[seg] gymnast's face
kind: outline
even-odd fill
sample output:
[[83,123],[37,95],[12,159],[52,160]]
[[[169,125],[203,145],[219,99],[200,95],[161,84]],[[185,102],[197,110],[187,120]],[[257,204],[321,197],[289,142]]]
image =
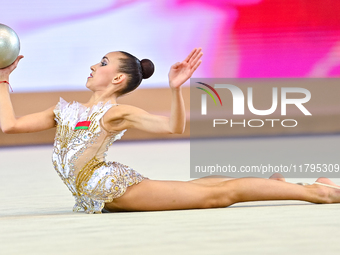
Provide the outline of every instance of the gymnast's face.
[[105,55],[100,62],[95,65],[91,66],[92,72],[88,78],[86,85],[86,87],[93,91],[101,91],[106,89],[110,86],[115,85],[117,88],[122,86],[126,75],[118,72],[119,66],[119,57],[121,57],[121,52],[112,52]]

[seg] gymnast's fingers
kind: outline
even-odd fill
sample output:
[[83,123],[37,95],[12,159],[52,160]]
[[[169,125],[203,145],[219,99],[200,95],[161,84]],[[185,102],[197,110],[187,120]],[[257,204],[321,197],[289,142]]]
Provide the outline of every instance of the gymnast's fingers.
[[198,61],[202,54],[201,49],[200,47],[193,55],[189,61],[188,63],[190,66],[194,66],[197,61]]
[[197,50],[197,48],[194,48],[186,58],[183,62],[189,62],[191,58]]

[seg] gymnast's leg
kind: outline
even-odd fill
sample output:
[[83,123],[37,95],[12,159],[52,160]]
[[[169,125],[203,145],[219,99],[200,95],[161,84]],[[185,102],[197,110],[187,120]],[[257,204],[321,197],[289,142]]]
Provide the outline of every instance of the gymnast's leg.
[[[150,211],[169,210],[192,209],[209,208],[226,207],[238,202],[272,200],[297,200],[306,201],[314,203],[340,203],[340,190],[315,184],[311,185],[305,186],[269,179],[257,178],[240,178],[222,182],[213,186],[208,186],[182,181],[161,181],[146,179],[139,183],[128,187],[126,192],[120,197],[115,199],[111,202],[105,204],[105,209],[111,211]],[[326,178],[319,178],[317,181],[336,186],[338,186]]]
[[[236,178],[219,175],[210,175],[212,176],[208,176],[192,180],[191,180],[187,182],[195,183],[203,185],[215,185],[224,181],[235,179]],[[282,174],[276,173],[275,173],[268,178],[271,179],[281,181],[285,181],[285,179]]]

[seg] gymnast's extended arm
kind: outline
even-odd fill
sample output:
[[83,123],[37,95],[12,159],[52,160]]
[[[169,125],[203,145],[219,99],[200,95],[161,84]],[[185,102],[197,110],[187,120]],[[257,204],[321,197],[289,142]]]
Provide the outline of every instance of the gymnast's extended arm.
[[201,62],[200,58],[203,54],[200,49],[194,49],[184,61],[174,64],[171,68],[169,74],[169,83],[172,93],[171,116],[169,117],[151,114],[137,107],[126,105],[120,105],[114,110],[116,111],[109,112],[108,120],[112,122],[121,120],[120,129],[127,128],[134,128],[153,133],[182,134],[185,129],[185,124],[186,120],[184,103],[182,95],[181,86],[192,76],[193,72],[197,69]]
[[36,132],[44,130],[55,127],[54,115],[53,110],[56,107],[54,106],[44,111],[19,117],[17,118],[14,112],[9,93],[9,84],[4,82],[9,82],[9,77],[12,71],[16,68],[19,61],[24,56],[19,56],[14,63],[8,67],[0,69],[0,126],[2,131],[7,134],[24,133]]

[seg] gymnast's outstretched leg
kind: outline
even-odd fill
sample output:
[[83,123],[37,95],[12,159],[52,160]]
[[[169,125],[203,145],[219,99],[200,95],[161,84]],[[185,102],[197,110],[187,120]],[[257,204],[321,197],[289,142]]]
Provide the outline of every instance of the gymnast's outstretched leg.
[[[219,175],[210,175],[212,176],[208,176],[192,180],[191,180],[187,182],[195,183],[203,185],[215,185],[224,181],[235,179],[234,177],[230,177]],[[282,174],[276,173],[275,173],[268,178],[271,179],[281,181],[285,181],[285,179]]]
[[[218,184],[211,186],[202,185],[183,181],[161,181],[146,179],[139,183],[128,187],[126,192],[120,197],[115,199],[110,203],[105,203],[105,209],[111,211],[148,211],[171,210],[190,209],[211,208],[226,207],[238,202],[272,200],[297,200],[306,201],[314,203],[340,203],[340,190],[315,184],[311,185],[305,186],[269,179],[257,178],[240,178],[222,182]],[[326,178],[319,178],[318,181],[339,187]]]

